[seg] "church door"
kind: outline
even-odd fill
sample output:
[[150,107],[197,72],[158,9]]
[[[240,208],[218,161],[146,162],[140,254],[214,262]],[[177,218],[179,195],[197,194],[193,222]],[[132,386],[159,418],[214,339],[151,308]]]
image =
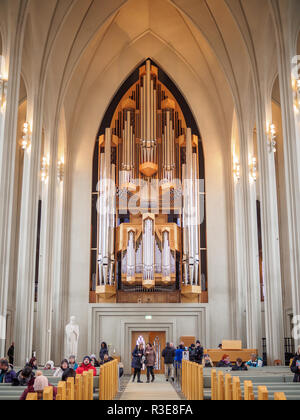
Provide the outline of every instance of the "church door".
[[[137,344],[143,343],[144,347],[149,343],[152,343],[157,355],[156,362],[155,370],[154,370],[156,374],[164,374],[164,362],[162,356],[162,352],[166,345],[166,332],[161,332],[156,331],[154,332],[132,332],[132,352]],[[146,373],[146,369],[145,371],[142,373]]]

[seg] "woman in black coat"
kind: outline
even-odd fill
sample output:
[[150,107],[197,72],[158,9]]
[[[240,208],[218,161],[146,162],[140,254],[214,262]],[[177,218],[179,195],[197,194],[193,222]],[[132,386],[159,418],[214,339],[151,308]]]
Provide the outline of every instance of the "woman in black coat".
[[291,371],[295,374],[293,382],[299,383],[300,381],[300,346],[299,346],[297,354],[293,360],[291,367]]
[[100,363],[104,361],[104,355],[107,354],[108,356],[108,348],[106,343],[102,341],[100,350],[99,355],[100,359]]
[[142,383],[141,378],[140,380],[142,366],[143,364],[144,351],[143,344],[138,345],[140,346],[137,345],[134,350],[132,354],[133,358],[132,359],[132,367],[134,370],[133,382],[135,381],[136,375],[137,377],[137,381],[138,383]]

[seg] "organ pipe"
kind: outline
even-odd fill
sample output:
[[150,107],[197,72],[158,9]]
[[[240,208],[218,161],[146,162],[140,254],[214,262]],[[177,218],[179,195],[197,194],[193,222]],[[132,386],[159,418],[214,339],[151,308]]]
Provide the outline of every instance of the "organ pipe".
[[171,250],[169,240],[169,232],[167,231],[163,231],[163,235],[162,258],[162,271],[163,281],[168,283],[171,279]]
[[143,232],[143,283],[144,287],[152,287],[154,284],[154,254],[155,238],[154,225],[154,221],[151,217],[146,217],[144,221]]

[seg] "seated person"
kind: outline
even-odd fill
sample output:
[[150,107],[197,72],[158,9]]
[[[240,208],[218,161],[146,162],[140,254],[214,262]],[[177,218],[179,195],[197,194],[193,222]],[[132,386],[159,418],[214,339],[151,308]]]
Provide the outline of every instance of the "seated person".
[[230,361],[230,357],[226,354],[224,354],[222,360],[218,363],[217,367],[224,367],[231,368],[232,366],[231,362]]
[[72,355],[69,358],[69,368],[74,369],[72,370],[76,371],[78,367],[78,365],[76,361],[76,357]]
[[211,368],[213,367],[213,363],[211,358],[210,358],[209,354],[205,354],[203,360],[202,359],[202,364],[204,368]]
[[44,369],[45,370],[53,370],[55,369],[54,364],[54,362],[52,361],[48,361],[45,366]]
[[11,384],[13,383],[16,377],[16,373],[13,369],[13,368],[9,363],[7,359],[1,359],[0,362],[0,383]]
[[100,364],[97,359],[96,357],[97,356],[93,354],[90,356],[93,366],[95,367],[99,367],[100,365]]
[[29,362],[26,366],[30,366],[33,370],[38,370],[38,363],[36,358],[34,357],[32,357]]
[[67,382],[68,378],[76,378],[76,371],[75,373],[74,369],[70,368],[68,369],[67,369],[63,372],[62,377],[62,381]]
[[[37,371],[36,373],[36,377],[31,378],[26,389],[23,393],[20,399],[21,400],[26,400],[28,393],[37,393],[38,397],[38,401],[43,399],[43,392],[46,386],[52,386],[48,383],[48,379],[44,376],[43,375],[41,371]],[[53,400],[56,400],[57,388],[53,387]]]
[[245,364],[249,367],[257,368],[258,367],[263,367],[263,361],[260,357],[259,359],[256,354],[252,354],[251,357],[251,359]]
[[83,360],[83,363],[77,368],[76,373],[80,375],[81,375],[86,371],[93,370],[93,375],[96,376],[97,374],[96,368],[92,365],[91,360],[89,356],[85,356]]
[[101,361],[100,365],[102,365],[109,362],[113,361],[114,359],[107,354],[104,354],[104,358],[103,361]]
[[13,382],[13,386],[28,386],[29,382],[36,377],[31,367],[27,366],[22,370],[18,372],[16,377]]
[[61,363],[61,364],[60,368],[57,369],[53,376],[55,377],[62,378],[63,373],[68,369],[69,369],[69,364],[68,360],[64,359]]
[[237,358],[236,363],[232,368],[232,371],[247,371],[248,369],[244,362],[243,362],[241,358]]

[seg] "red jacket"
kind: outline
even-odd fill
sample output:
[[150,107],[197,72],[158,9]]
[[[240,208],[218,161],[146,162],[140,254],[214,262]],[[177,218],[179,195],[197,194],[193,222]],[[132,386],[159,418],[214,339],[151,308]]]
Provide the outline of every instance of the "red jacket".
[[76,373],[80,375],[81,375],[86,371],[93,370],[93,376],[96,376],[97,374],[96,368],[91,364],[86,365],[82,364],[77,368]]
[[[34,387],[35,377],[29,381],[27,388],[24,391],[20,399],[21,400],[26,400],[28,393],[35,393]],[[56,400],[57,390],[57,388],[55,387],[53,387],[53,400]],[[51,385],[49,384],[49,386],[53,386]]]

